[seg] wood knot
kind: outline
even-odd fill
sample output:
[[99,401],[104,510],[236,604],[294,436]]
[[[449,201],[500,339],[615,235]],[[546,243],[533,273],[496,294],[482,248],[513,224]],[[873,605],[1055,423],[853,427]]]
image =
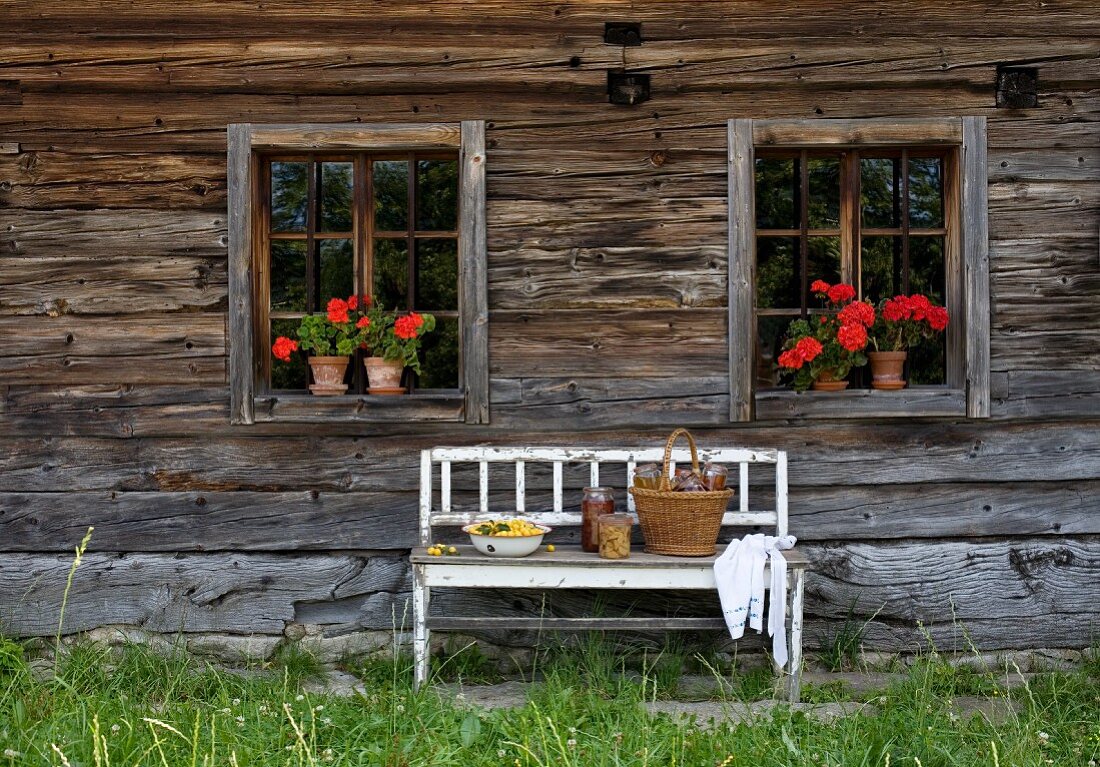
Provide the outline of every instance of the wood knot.
[[666,163],[667,159],[666,151],[655,151],[650,154],[650,163],[656,167],[661,167]]

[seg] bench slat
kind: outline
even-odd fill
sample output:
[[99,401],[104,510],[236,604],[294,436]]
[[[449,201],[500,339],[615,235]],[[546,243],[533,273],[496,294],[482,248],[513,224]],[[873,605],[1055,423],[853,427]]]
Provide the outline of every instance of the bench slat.
[[[549,461],[623,463],[630,461],[659,463],[663,458],[664,448],[648,448],[632,449],[620,448],[598,449],[531,447],[437,447],[430,451],[431,461],[470,461],[513,462],[517,460],[551,462]],[[701,461],[710,460],[726,463],[750,462],[776,464],[780,452],[776,449],[719,448],[698,450]],[[679,462],[690,461],[690,450],[676,447],[673,451],[673,459]]]
[[690,617],[672,618],[648,617],[600,618],[524,618],[492,617],[480,618],[441,616],[433,616],[426,619],[429,629],[452,630],[532,629],[570,631],[611,630],[726,630],[723,618]]
[[[578,566],[611,569],[646,569],[659,570],[682,569],[710,569],[724,547],[720,546],[714,555],[701,557],[668,556],[649,553],[635,547],[627,559],[619,560],[601,559],[598,554],[585,552],[578,545],[566,544],[556,546],[556,551],[550,552],[543,547],[529,556],[520,558],[506,557],[489,557],[481,554],[472,545],[464,544],[455,547],[459,555],[435,557],[427,554],[426,547],[412,549],[411,562],[430,565],[498,567],[496,568]],[[782,552],[789,567],[806,567],[810,562],[797,547]]]
[[[772,511],[755,511],[741,512],[726,512],[721,525],[729,527],[749,527],[760,526],[775,527],[778,515]],[[580,513],[571,511],[543,512],[532,511],[525,513],[517,508],[516,513],[522,513],[524,517],[532,521],[554,527],[579,526],[582,522]],[[431,519],[433,527],[462,526],[486,519],[487,515],[480,512],[454,512],[443,514],[434,514]],[[499,511],[489,512],[489,516],[510,516],[512,511]]]

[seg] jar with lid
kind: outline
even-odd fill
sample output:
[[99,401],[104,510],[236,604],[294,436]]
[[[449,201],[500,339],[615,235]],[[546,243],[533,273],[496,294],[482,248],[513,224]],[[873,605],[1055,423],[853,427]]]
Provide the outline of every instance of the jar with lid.
[[601,558],[610,559],[624,559],[630,556],[630,540],[633,517],[628,514],[607,514],[599,517],[599,554]]
[[728,470],[724,465],[711,462],[707,462],[704,468],[702,480],[704,485],[708,491],[720,491],[725,489],[728,475]]
[[614,513],[614,495],[611,487],[589,487],[584,489],[584,493],[581,506],[582,514],[581,546],[583,551],[593,553],[599,551],[599,519],[601,515]]
[[659,489],[659,482],[661,474],[661,467],[656,464],[651,464],[642,465],[637,467],[634,474],[634,487],[653,490]]

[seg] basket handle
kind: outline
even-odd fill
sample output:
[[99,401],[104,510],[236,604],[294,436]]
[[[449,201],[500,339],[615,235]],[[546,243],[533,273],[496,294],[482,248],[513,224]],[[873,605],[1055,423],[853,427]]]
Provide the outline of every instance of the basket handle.
[[670,465],[673,446],[678,437],[683,436],[687,438],[691,454],[693,469],[697,474],[700,470],[696,442],[688,430],[684,428],[679,428],[671,433],[666,443],[663,461],[662,474],[659,480],[659,490],[666,491],[671,490],[671,480]]

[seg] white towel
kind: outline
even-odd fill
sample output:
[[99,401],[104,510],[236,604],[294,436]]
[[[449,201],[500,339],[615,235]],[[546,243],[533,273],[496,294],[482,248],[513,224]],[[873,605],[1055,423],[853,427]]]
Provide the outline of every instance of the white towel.
[[733,640],[743,637],[746,623],[759,632],[763,630],[764,578],[765,563],[771,562],[771,596],[768,619],[768,633],[773,639],[773,658],[778,666],[785,667],[788,660],[785,621],[786,586],[786,561],[780,550],[791,549],[796,541],[794,536],[775,537],[762,534],[753,534],[731,542],[724,553],[716,559],[714,565],[715,577],[725,620]]

